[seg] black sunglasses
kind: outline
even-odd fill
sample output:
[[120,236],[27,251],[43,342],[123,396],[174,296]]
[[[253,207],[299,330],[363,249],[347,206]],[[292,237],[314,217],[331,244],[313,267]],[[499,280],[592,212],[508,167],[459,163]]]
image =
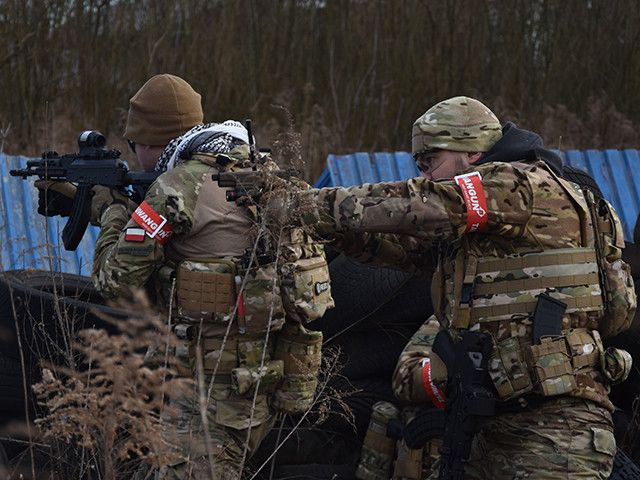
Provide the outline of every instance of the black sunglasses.
[[127,142],[129,147],[134,154],[136,153],[136,142],[135,142],[131,140],[127,139]]

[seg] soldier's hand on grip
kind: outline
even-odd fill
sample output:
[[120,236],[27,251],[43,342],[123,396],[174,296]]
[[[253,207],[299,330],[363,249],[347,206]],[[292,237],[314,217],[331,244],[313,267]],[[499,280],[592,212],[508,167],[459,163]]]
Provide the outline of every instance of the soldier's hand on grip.
[[33,185],[38,189],[38,213],[45,216],[61,216],[66,217],[71,214],[73,202],[77,190],[76,186],[69,182],[46,180],[36,180]]
[[116,204],[123,205],[129,213],[133,211],[137,205],[136,203],[126,196],[114,189],[98,185],[93,187],[93,195],[91,203],[91,212],[90,221],[92,225],[100,226],[100,220],[105,210],[110,206]]

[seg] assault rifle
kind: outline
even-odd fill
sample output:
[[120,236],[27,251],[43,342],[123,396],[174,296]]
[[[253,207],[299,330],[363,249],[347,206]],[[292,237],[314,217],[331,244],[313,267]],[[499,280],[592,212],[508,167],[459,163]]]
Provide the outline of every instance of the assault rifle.
[[[25,178],[36,176],[43,180],[64,181],[76,184],[77,190],[74,199],[71,213],[62,233],[63,244],[66,250],[75,250],[83,236],[90,220],[92,186],[100,185],[119,190],[130,195],[135,202],[141,202],[150,184],[159,176],[161,172],[131,172],[125,162],[120,159],[120,153],[117,149],[105,149],[106,139],[99,131],[83,131],[78,138],[79,153],[60,155],[53,151],[45,152],[40,160],[29,160],[25,169],[11,170],[10,175]],[[131,193],[125,190],[131,185]]]
[[459,332],[460,337],[459,341],[454,341],[448,331],[442,330],[437,335],[432,349],[443,361],[447,367],[447,381],[443,443],[440,451],[441,457],[439,480],[462,480],[464,476],[464,465],[469,459],[473,437],[479,430],[483,419],[494,415],[496,402],[494,392],[487,385],[491,384],[488,374],[488,359],[492,349],[491,337],[487,334],[465,330]]

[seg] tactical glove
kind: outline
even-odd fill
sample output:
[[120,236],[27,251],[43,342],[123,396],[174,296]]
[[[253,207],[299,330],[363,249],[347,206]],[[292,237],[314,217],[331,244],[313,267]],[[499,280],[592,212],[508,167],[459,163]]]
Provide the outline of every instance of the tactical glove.
[[97,185],[92,188],[93,195],[91,205],[91,212],[90,221],[93,226],[101,226],[101,217],[108,207],[115,205],[123,205],[127,213],[126,214],[130,216],[137,206],[137,204],[125,195],[117,191],[104,186]]
[[46,180],[38,180],[33,184],[38,190],[38,213],[46,217],[57,216],[67,217],[71,214],[73,203],[77,190],[76,186],[69,182]]

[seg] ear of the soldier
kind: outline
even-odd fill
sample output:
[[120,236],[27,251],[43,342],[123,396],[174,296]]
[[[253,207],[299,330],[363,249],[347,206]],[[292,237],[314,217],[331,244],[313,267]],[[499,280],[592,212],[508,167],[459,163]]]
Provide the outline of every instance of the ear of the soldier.
[[477,152],[475,153],[469,153],[469,163],[472,164],[476,163],[482,156],[482,152]]

